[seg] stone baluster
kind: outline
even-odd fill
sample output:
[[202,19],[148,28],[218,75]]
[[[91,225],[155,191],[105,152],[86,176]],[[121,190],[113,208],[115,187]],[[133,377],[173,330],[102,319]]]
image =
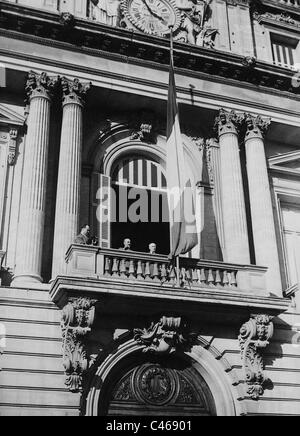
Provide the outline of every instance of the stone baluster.
[[245,203],[242,178],[238,137],[238,128],[244,118],[238,115],[233,111],[229,112],[221,109],[219,115],[216,120],[216,126],[218,127],[220,151],[221,190],[224,236],[225,253],[224,260],[228,262],[250,264],[250,259],[248,233],[247,227]]
[[245,137],[246,158],[252,225],[256,264],[262,266],[268,267],[266,278],[268,290],[282,296],[282,288],[277,244],[276,239],[275,227],[269,180],[265,152],[263,137],[270,123],[270,119],[264,119],[259,116],[254,116],[247,114],[245,118],[247,129]]
[[57,83],[57,78],[50,78],[46,73],[38,74],[34,72],[30,72],[27,80],[26,89],[29,112],[27,122],[28,129],[27,130],[22,181],[22,190],[19,221],[17,241],[16,260],[15,271],[12,285],[20,284],[30,282],[42,282],[41,274],[42,258],[42,251],[46,203],[46,189],[50,120],[51,95]]
[[79,230],[80,187],[81,177],[81,159],[83,132],[83,109],[85,96],[90,87],[90,83],[82,84],[77,78],[73,81],[64,78],[62,79],[63,101],[63,114],[61,139],[57,191],[55,225],[53,255],[52,278],[54,279],[57,275],[65,273],[66,266],[65,261],[65,254],[69,246],[73,241]]

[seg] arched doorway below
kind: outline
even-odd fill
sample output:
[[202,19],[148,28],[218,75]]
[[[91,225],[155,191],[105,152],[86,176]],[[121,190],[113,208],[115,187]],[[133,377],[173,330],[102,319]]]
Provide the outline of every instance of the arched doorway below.
[[118,416],[122,415],[151,416],[216,416],[215,402],[207,384],[198,372],[187,359],[175,354],[162,358],[151,356],[145,359],[145,354],[132,356],[113,369],[101,390],[98,411],[99,416]]

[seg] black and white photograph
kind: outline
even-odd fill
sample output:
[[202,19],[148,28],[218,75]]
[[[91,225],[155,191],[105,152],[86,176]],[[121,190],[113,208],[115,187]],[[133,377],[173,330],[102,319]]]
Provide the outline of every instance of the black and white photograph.
[[198,417],[300,416],[300,0],[0,0],[0,417],[100,417],[101,432],[108,434],[135,434],[192,433],[200,430]]

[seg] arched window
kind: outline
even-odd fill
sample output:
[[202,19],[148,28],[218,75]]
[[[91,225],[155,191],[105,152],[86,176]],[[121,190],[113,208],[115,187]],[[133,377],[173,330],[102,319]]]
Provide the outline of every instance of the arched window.
[[147,157],[141,156],[132,156],[128,157],[124,157],[116,162],[112,169],[112,176],[111,181],[114,194],[115,193],[111,206],[111,248],[122,248],[124,238],[130,238],[132,242],[132,250],[144,252],[148,252],[148,247],[151,242],[157,243],[157,252],[163,254],[168,254],[170,250],[169,223],[168,205],[167,198],[167,185],[165,171],[161,164]]

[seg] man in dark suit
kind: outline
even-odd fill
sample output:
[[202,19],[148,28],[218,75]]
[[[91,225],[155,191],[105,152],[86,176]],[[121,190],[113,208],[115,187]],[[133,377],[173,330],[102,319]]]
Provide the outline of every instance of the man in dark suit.
[[76,244],[87,245],[91,245],[90,230],[90,226],[87,224],[85,224],[81,229],[80,234],[75,237],[74,242]]

